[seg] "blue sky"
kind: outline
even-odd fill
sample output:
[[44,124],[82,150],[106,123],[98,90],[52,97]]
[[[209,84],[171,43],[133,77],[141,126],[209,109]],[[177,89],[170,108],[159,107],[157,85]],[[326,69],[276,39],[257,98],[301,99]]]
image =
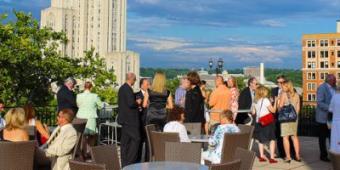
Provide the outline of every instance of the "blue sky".
[[[219,58],[223,58],[225,62],[225,68],[241,68],[245,66],[257,65],[261,62],[265,63],[266,67],[285,68],[301,68],[301,34],[336,32],[336,20],[340,18],[340,0],[215,0],[128,0],[128,49],[139,52],[141,56],[141,63],[143,67],[166,67],[193,68],[206,67],[209,59],[217,60]],[[40,10],[49,6],[49,0],[0,0],[0,12],[11,11],[11,9],[28,11],[33,13],[34,17],[40,18]]]

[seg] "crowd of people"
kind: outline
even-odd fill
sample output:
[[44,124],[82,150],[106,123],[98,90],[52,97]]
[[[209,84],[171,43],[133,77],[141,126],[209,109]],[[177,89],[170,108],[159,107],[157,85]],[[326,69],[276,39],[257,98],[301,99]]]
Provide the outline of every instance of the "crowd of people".
[[[133,94],[133,86],[136,81],[136,76],[132,73],[127,74],[127,82],[120,88],[118,98],[119,108],[118,121],[123,126],[121,146],[122,166],[124,166],[142,161],[141,150],[142,143],[145,142],[145,132],[143,132],[145,125],[153,124],[157,125],[158,130],[166,132],[178,132],[181,142],[190,142],[184,123],[201,123],[202,133],[210,135],[209,150],[204,153],[203,157],[213,162],[219,162],[221,149],[222,137],[224,133],[235,133],[239,131],[237,124],[247,124],[255,127],[254,139],[258,140],[259,150],[259,161],[264,162],[277,163],[276,157],[284,158],[285,162],[290,163],[293,159],[301,163],[300,146],[299,138],[297,134],[298,120],[298,116],[301,104],[300,97],[293,86],[293,82],[289,80],[283,75],[277,77],[277,87],[270,90],[264,86],[259,84],[255,77],[248,78],[247,87],[239,91],[236,80],[233,76],[226,80],[220,75],[216,75],[215,82],[216,87],[212,90],[206,89],[206,82],[200,79],[199,75],[195,72],[189,72],[186,76],[181,78],[179,87],[176,89],[175,94],[171,94],[169,89],[166,89],[166,77],[164,73],[157,72],[151,84],[147,79],[141,79],[140,84],[141,92]],[[339,111],[332,103],[326,110],[326,113]],[[280,114],[293,114],[294,118],[280,120]],[[265,154],[263,146],[269,144],[270,151],[269,158]],[[264,125],[263,121],[265,117],[272,117],[271,121]],[[339,121],[335,115],[332,122]],[[287,108],[291,108],[289,113],[282,113],[286,112]],[[334,96],[333,103],[337,102]],[[324,133],[320,133],[323,138]],[[322,161],[324,157],[320,157]]]
[[[220,163],[224,133],[239,133],[238,123],[256,127],[253,138],[258,142],[259,153],[258,157],[260,162],[277,163],[277,157],[283,158],[288,164],[293,160],[301,162],[300,147],[299,139],[297,134],[298,118],[301,103],[299,95],[294,88],[293,83],[283,75],[277,77],[277,87],[270,90],[261,84],[253,77],[248,78],[247,87],[241,90],[238,89],[236,78],[232,77],[226,80],[221,75],[216,75],[214,89],[207,89],[207,83],[193,70],[180,80],[180,84],[173,95],[166,86],[166,75],[161,72],[155,73],[152,83],[147,79],[141,79],[139,83],[140,91],[134,92],[133,87],[137,80],[135,73],[127,73],[126,82],[118,90],[118,123],[122,126],[120,146],[122,167],[132,164],[148,160],[148,149],[142,152],[146,139],[145,125],[156,124],[157,130],[165,132],[177,132],[181,142],[191,142],[186,129],[184,123],[197,123],[201,124],[202,133],[210,135],[208,150],[202,153],[203,158],[214,163]],[[23,107],[10,108],[5,115],[3,120],[0,116],[0,141],[29,141],[30,137],[27,130],[27,126],[34,126],[38,134],[36,138],[39,148],[36,154],[37,158],[36,166],[47,166],[53,169],[68,169],[68,161],[71,157],[70,152],[76,144],[77,134],[71,123],[74,118],[88,119],[84,133],[88,148],[97,142],[97,109],[102,108],[102,103],[97,94],[91,92],[94,85],[90,82],[84,82],[84,91],[76,96],[74,89],[76,82],[73,78],[67,78],[57,93],[58,109],[57,126],[51,134],[49,128],[37,119],[33,105],[29,103]],[[320,155],[321,161],[329,161],[326,143],[326,139],[331,137],[330,151],[340,153],[340,89],[336,87],[336,77],[330,73],[326,78],[325,82],[318,87],[317,92],[316,123],[318,122]],[[263,147],[268,144],[270,151],[268,158]],[[4,111],[4,102],[0,101],[0,112]],[[291,114],[293,117],[283,119],[281,115]],[[86,150],[85,154],[90,151]]]

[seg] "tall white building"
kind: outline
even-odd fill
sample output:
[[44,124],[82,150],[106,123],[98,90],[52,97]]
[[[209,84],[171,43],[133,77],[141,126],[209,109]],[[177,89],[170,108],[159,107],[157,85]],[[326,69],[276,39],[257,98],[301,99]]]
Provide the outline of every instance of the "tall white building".
[[108,68],[114,68],[117,78],[117,82],[120,86],[124,81],[124,77],[127,72],[134,72],[139,78],[139,55],[136,53],[126,51],[126,0],[51,0],[51,7],[50,7],[41,11],[41,27],[50,27],[56,31],[63,31],[66,33],[68,40],[67,44],[63,44],[59,46],[59,49],[62,54],[71,57],[84,57],[84,51],[89,50],[93,47],[96,53],[105,58]]

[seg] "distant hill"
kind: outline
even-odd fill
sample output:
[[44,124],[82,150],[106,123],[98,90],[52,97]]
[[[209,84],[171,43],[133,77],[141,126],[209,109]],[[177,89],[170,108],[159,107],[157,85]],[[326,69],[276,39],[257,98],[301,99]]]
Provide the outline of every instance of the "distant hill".
[[[301,87],[302,83],[302,74],[301,70],[293,69],[278,69],[268,68],[266,69],[265,70],[265,74],[266,80],[274,82],[276,82],[276,79],[277,75],[284,74],[288,79],[293,81],[294,85],[294,86]],[[140,71],[141,76],[146,77],[153,77],[156,71],[160,71],[165,72],[166,75],[168,79],[172,79],[177,77],[177,75],[181,75],[185,74],[190,71],[190,69],[186,69],[168,68],[141,68]],[[232,69],[227,71],[231,74],[236,74],[243,73],[243,69]]]

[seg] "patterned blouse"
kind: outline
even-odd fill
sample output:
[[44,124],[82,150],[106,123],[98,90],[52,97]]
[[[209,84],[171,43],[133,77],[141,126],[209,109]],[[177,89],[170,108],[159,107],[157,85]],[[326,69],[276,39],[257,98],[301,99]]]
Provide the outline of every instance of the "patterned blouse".
[[235,120],[237,112],[238,112],[238,106],[239,90],[236,88],[234,87],[230,89],[231,93],[231,110],[233,113],[234,120]]
[[236,133],[240,132],[240,129],[234,124],[222,124],[224,125],[219,125],[215,131],[215,132],[212,137],[209,138],[209,145],[210,147],[208,151],[208,156],[209,160],[213,163],[220,163],[224,136],[225,133]]

